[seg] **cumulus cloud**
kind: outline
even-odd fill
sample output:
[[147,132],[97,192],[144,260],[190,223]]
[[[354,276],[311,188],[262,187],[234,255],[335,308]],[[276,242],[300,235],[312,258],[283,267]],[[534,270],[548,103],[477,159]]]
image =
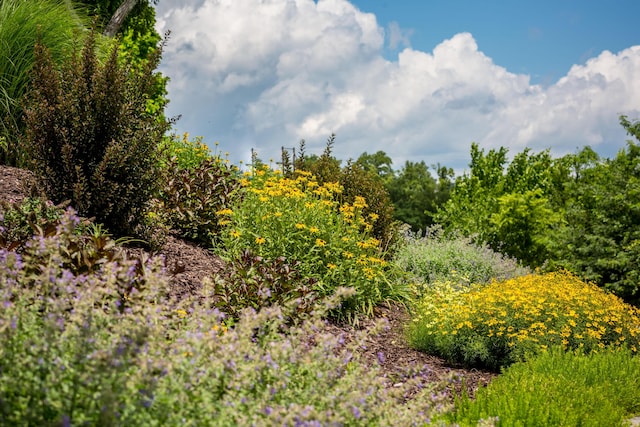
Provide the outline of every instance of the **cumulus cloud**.
[[[640,117],[637,100],[640,90],[640,45],[617,53],[605,52],[571,69],[564,77],[548,87],[532,85],[527,75],[515,74],[498,65],[482,52],[471,33],[454,34],[426,53],[406,46],[393,60],[384,59],[385,31],[372,14],[364,13],[346,0],[184,0],[160,3],[157,9],[158,31],[173,31],[160,69],[169,77],[170,114],[183,114],[177,128],[202,136],[210,143],[219,140],[235,161],[248,160],[251,147],[264,159],[278,156],[280,147],[296,145],[301,138],[307,140],[308,151],[320,153],[329,134],[337,133],[336,154],[341,159],[355,158],[363,152],[385,151],[399,168],[405,160],[436,162],[459,169],[467,165],[470,142],[477,141],[484,147],[507,146],[514,153],[527,146],[563,154],[587,143],[608,156],[624,145],[624,132],[617,123],[618,114]],[[408,46],[410,35],[397,27],[387,28],[388,44]]]

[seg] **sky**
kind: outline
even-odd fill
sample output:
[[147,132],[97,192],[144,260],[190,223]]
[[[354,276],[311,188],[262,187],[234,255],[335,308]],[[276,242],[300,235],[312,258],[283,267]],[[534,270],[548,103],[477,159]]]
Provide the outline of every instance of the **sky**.
[[297,148],[301,139],[306,141],[306,154],[321,154],[331,133],[335,133],[334,155],[340,160],[356,159],[363,153],[386,152],[397,171],[408,161],[448,166],[461,173],[468,167],[471,142],[486,150],[506,146],[512,156],[528,147],[535,152],[550,149],[554,157],[574,152],[588,144],[603,157],[613,157],[630,139],[618,122],[621,114],[640,120],[640,30],[637,25],[640,8],[639,0],[519,0],[349,0],[161,0],[156,7],[156,28],[160,34],[171,31],[159,71],[170,78],[168,116],[181,116],[174,127],[175,133],[203,137],[203,141],[236,164],[250,162],[252,148],[263,161],[280,159],[281,147]]

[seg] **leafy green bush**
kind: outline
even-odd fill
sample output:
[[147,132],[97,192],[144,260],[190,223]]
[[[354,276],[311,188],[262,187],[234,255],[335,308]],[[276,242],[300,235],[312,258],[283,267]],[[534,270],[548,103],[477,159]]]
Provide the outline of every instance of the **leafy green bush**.
[[322,310],[295,328],[286,326],[278,306],[260,311],[245,310],[232,329],[222,323],[224,315],[211,307],[216,299],[212,289],[205,288],[202,295],[189,296],[178,302],[167,299],[168,278],[162,274],[159,257],[142,263],[125,259],[97,262],[101,266],[90,274],[77,273],[59,260],[67,258],[67,242],[73,241],[79,219],[67,211],[54,235],[34,237],[27,245],[27,254],[0,249],[0,388],[0,424],[7,425],[290,425],[301,422],[310,425],[409,425],[426,421],[447,403],[431,396],[433,389],[426,389],[409,402],[402,398],[412,385],[389,389],[375,367],[365,369],[355,351],[366,339],[366,334],[345,345],[343,337],[323,331]]
[[560,346],[566,350],[579,349],[587,352],[598,351],[606,347],[628,346],[636,354],[640,348],[640,311],[594,285],[587,283],[568,273],[549,273],[542,275],[530,275],[470,288],[441,287],[436,286],[432,292],[427,291],[422,300],[417,303],[414,316],[408,327],[408,334],[411,345],[416,348],[439,355],[451,361],[473,366],[487,367],[496,370],[553,346]]
[[624,421],[640,412],[640,359],[628,350],[620,349],[587,355],[576,352],[566,352],[558,347],[537,356],[526,362],[512,365],[486,387],[478,390],[474,400],[464,396],[456,405],[455,411],[448,416],[448,420],[462,426],[476,426],[482,420],[497,420],[496,425],[510,426],[523,425],[576,427],[624,425]]
[[288,263],[284,256],[269,260],[254,255],[246,249],[240,256],[228,263],[223,272],[215,276],[215,286],[216,306],[228,315],[237,318],[242,310],[248,307],[258,310],[262,308],[277,305],[287,310],[287,315],[297,318],[312,311],[317,301],[317,293],[313,291],[314,279],[304,278],[297,270],[299,262]]
[[486,245],[475,244],[470,238],[458,236],[445,236],[439,227],[431,227],[424,237],[408,232],[404,241],[398,248],[395,254],[394,261],[401,269],[407,272],[418,282],[426,285],[438,282],[451,281],[463,286],[468,286],[472,284],[485,284],[495,280],[499,281],[531,273],[529,269],[518,265],[517,261],[495,252]]
[[297,269],[305,277],[317,280],[314,289],[322,296],[329,296],[340,286],[354,287],[356,295],[343,303],[339,315],[356,320],[358,314],[371,314],[374,306],[385,301],[403,301],[407,296],[407,286],[397,280],[397,269],[385,260],[379,241],[369,234],[372,227],[369,222],[372,217],[362,216],[366,201],[359,196],[353,204],[337,204],[336,197],[343,189],[336,183],[327,183],[320,185],[310,173],[299,172],[296,179],[285,178],[277,171],[271,171],[268,167],[256,171],[256,175],[243,178],[244,194],[242,201],[231,209],[219,212],[228,223],[221,235],[222,246],[221,255],[231,260],[247,249],[264,258],[275,259],[282,256],[291,262],[299,262]]
[[150,198],[158,192],[159,184],[158,145],[169,124],[146,112],[146,103],[151,95],[155,81],[153,71],[160,59],[160,50],[151,58],[144,73],[133,73],[124,65],[119,65],[116,45],[103,66],[99,63],[96,52],[95,31],[86,40],[81,52],[77,53],[58,71],[45,47],[37,44],[32,87],[25,112],[26,124],[25,150],[31,167],[39,178],[48,197],[56,203],[68,200],[84,217],[94,217],[112,232],[119,235],[136,235],[144,219]]

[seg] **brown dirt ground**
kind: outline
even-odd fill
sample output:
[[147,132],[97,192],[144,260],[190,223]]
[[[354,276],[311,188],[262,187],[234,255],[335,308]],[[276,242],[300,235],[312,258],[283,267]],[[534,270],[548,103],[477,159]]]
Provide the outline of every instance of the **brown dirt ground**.
[[[376,319],[386,319],[388,325],[381,333],[370,337],[361,350],[364,362],[371,365],[379,365],[389,387],[396,387],[412,379],[419,381],[414,390],[429,383],[443,379],[458,378],[450,386],[459,393],[463,385],[472,396],[477,388],[486,384],[496,375],[495,373],[453,366],[439,358],[414,350],[407,345],[402,331],[408,315],[404,308],[395,306],[377,308],[374,319],[365,319],[358,328],[369,328],[374,324]],[[178,295],[198,293],[203,279],[225,268],[224,263],[210,251],[176,237],[169,236],[159,253],[164,255],[166,268],[170,272],[173,292]],[[0,200],[11,201],[21,201],[32,186],[30,182],[31,174],[27,171],[0,165]],[[329,324],[328,329],[345,335],[347,339],[356,335],[357,329],[348,325]]]

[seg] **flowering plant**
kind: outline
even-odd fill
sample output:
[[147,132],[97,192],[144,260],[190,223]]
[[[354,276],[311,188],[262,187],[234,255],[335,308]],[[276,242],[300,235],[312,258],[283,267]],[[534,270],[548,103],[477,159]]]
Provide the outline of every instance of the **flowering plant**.
[[362,214],[367,202],[363,197],[356,197],[353,204],[339,203],[342,188],[339,184],[330,182],[320,185],[309,172],[298,172],[296,178],[287,178],[267,166],[259,169],[253,174],[247,172],[241,182],[244,192],[241,202],[231,209],[222,210],[218,212],[227,225],[220,235],[224,250],[220,254],[228,259],[233,259],[246,249],[264,258],[273,259],[283,256],[289,260],[299,262],[298,269],[302,275],[317,281],[314,287],[321,295],[330,295],[339,286],[354,287],[356,295],[344,302],[340,313],[355,321],[358,313],[371,314],[374,306],[384,301],[392,300],[403,301],[408,294],[407,287],[398,281],[398,270],[384,259],[379,240],[371,237],[371,222],[376,220],[375,214],[367,216]]

